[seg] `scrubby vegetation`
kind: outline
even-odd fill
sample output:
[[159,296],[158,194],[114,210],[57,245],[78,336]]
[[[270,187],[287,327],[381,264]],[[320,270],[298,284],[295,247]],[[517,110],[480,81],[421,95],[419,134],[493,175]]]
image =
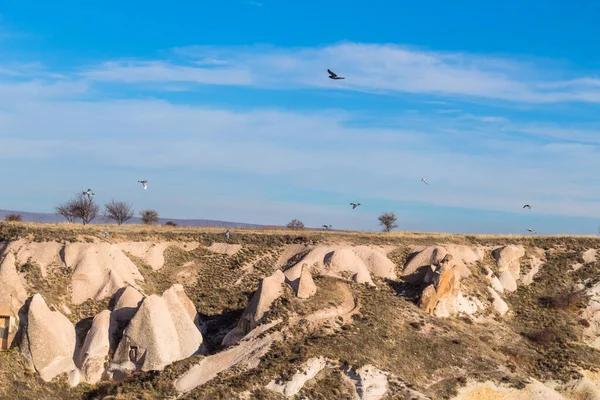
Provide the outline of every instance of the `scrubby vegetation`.
[[12,213],[5,216],[5,221],[8,222],[22,222],[22,217],[20,214]]
[[[322,356],[338,362],[341,368],[357,368],[371,364],[394,375],[402,385],[407,384],[434,399],[450,398],[468,381],[489,381],[520,387],[531,377],[543,381],[565,382],[578,376],[582,369],[600,368],[600,352],[585,344],[583,332],[590,325],[580,314],[590,301],[586,290],[600,281],[600,270],[597,262],[584,263],[579,269],[570,271],[570,265],[580,261],[582,252],[590,248],[600,248],[600,239],[594,238],[554,237],[513,237],[409,234],[392,232],[388,234],[359,234],[350,232],[237,230],[233,232],[229,245],[241,245],[240,249],[230,254],[209,249],[211,245],[225,242],[220,229],[131,225],[115,226],[108,238],[103,237],[103,226],[50,226],[0,223],[0,239],[9,240],[26,237],[36,241],[107,241],[113,243],[132,241],[174,242],[193,241],[200,245],[191,251],[172,246],[164,250],[164,266],[156,271],[144,259],[128,254],[145,279],[140,285],[145,294],[161,293],[175,283],[181,283],[198,311],[203,324],[204,346],[208,356],[223,351],[222,339],[237,323],[262,278],[297,263],[308,253],[302,246],[348,244],[390,246],[387,257],[396,265],[397,280],[374,279],[377,289],[327,276],[314,276],[317,293],[309,299],[299,299],[288,285],[263,321],[283,320],[293,325],[262,359],[259,368],[249,371],[239,368],[229,370],[183,397],[198,399],[233,398],[246,391],[250,398],[276,399],[281,398],[263,387],[273,379],[290,377],[311,357]],[[454,243],[475,246],[499,246],[511,243],[524,245],[527,251],[537,248],[546,250],[546,261],[530,285],[521,285],[513,293],[503,293],[511,312],[502,317],[491,311],[482,312],[482,320],[468,316],[440,318],[427,314],[416,305],[418,298],[400,294],[407,288],[400,277],[403,267],[416,247],[442,243]],[[106,382],[96,386],[82,385],[70,390],[63,379],[51,384],[41,383],[37,377],[26,370],[15,350],[0,353],[0,398],[7,393],[16,393],[17,398],[71,398],[160,399],[175,395],[173,381],[204,356],[197,356],[174,363],[161,372],[136,373],[122,382]],[[39,265],[32,261],[19,264],[18,268],[31,292],[40,292],[49,304],[69,304],[71,271],[63,266],[53,266],[43,278]],[[343,382],[339,369],[325,369],[301,389],[300,398],[352,398],[349,389]],[[349,291],[357,303],[357,312],[347,319],[337,318],[319,325],[307,323],[306,318],[316,311],[339,305],[344,298],[342,287]],[[78,306],[70,305],[68,318],[78,325],[79,333],[85,335],[94,315],[109,306],[108,299],[98,302],[89,300]],[[470,267],[473,276],[464,279],[465,291],[480,294],[482,301],[489,301],[487,292],[478,286],[485,278],[484,265],[496,265],[487,249],[484,259]],[[288,245],[299,245],[298,252],[286,259],[280,258]],[[524,261],[522,270],[528,273],[529,267]]]
[[159,215],[157,211],[153,210],[147,210],[149,209],[140,211],[140,215],[143,223],[148,225],[152,225],[153,223],[157,223],[159,220]]

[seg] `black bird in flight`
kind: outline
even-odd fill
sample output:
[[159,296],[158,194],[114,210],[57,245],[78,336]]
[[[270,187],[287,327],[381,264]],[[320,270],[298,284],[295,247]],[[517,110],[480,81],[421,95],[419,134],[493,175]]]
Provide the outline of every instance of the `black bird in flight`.
[[328,68],[329,78],[332,79],[337,80],[341,79],[345,79],[346,78],[342,77],[339,76],[329,69]]
[[526,208],[531,209],[531,205],[527,204],[525,205],[521,208]]
[[353,207],[351,208],[354,209],[362,204],[360,203],[351,203],[349,204]]

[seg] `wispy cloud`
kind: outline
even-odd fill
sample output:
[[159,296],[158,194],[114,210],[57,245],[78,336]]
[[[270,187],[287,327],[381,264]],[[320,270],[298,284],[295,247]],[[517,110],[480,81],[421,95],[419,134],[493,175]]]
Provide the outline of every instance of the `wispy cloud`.
[[[104,196],[118,196],[126,186],[105,171],[119,171],[119,179],[135,180],[149,175],[160,190],[150,199],[127,195],[149,207],[162,207],[170,217],[212,217],[196,214],[200,195],[203,209],[219,214],[217,203],[237,208],[235,219],[250,220],[241,214],[277,219],[251,222],[284,223],[293,217],[340,226],[352,216],[344,207],[349,199],[363,202],[362,215],[348,225],[356,229],[381,210],[375,204],[396,205],[411,202],[439,207],[454,207],[498,211],[519,211],[523,203],[535,203],[535,213],[600,218],[600,180],[592,173],[600,168],[600,124],[558,122],[550,118],[514,118],[503,108],[464,104],[463,99],[505,100],[535,108],[537,103],[590,100],[600,87],[593,77],[573,77],[569,80],[528,63],[472,55],[429,52],[395,46],[348,43],[318,48],[285,49],[263,46],[230,48],[196,47],[175,49],[168,60],[121,60],[74,68],[76,72],[48,70],[43,64],[0,64],[0,148],[13,150],[0,153],[0,168],[9,169],[20,161],[36,167],[37,179],[62,190],[92,185]],[[341,89],[373,93],[396,92],[426,94],[429,98],[402,103],[404,107],[374,112],[360,109],[361,102],[353,109],[300,110],[295,102],[286,109],[273,100],[270,106],[238,106],[233,98],[230,106],[197,103],[184,94],[169,102],[172,92],[197,89],[199,85],[219,85],[266,89]],[[26,178],[18,172],[5,176],[6,186],[17,187]],[[323,73],[328,67],[348,77],[347,81],[333,82]],[[119,92],[118,100],[106,93],[114,85],[136,90]],[[154,88],[151,99],[138,94],[145,84]],[[251,199],[241,207],[235,205],[239,198]],[[418,181],[425,175],[431,183],[426,187]],[[345,92],[349,99],[364,95]],[[306,92],[296,91],[294,101]]]
[[[268,46],[226,47],[194,46],[174,49],[174,54],[182,58],[175,60],[146,60],[134,62],[124,62],[116,61],[103,64],[83,73],[88,79],[128,82],[178,81],[222,85],[248,85],[272,89],[283,88],[335,88],[346,90],[373,92],[397,92],[443,96],[490,99],[524,103],[588,102],[595,103],[600,101],[600,86],[597,79],[584,76],[576,76],[565,81],[565,71],[548,70],[541,65],[537,66],[529,62],[462,53],[446,53],[420,50],[394,45],[386,45],[351,43],[342,43],[318,48],[280,48]],[[345,81],[330,81],[325,75],[328,67],[347,77]],[[211,60],[212,65],[196,64],[203,60]]]
[[261,2],[257,2],[252,1],[248,2],[248,4],[254,6],[258,7],[262,7],[263,5],[263,3]]
[[[100,101],[56,101],[31,89],[18,101],[4,103],[0,115],[0,147],[7,148],[35,149],[29,156],[60,161],[64,166],[38,172],[42,179],[55,180],[57,171],[80,164],[80,170],[97,171],[96,183],[108,196],[113,190],[110,176],[103,176],[101,171],[112,168],[142,170],[151,175],[167,170],[193,180],[202,187],[203,196],[212,197],[205,189],[211,180],[218,183],[218,190],[238,191],[240,196],[256,196],[262,193],[275,202],[288,191],[300,193],[317,191],[342,204],[348,199],[365,199],[364,203],[380,201],[395,202],[422,202],[438,206],[455,206],[487,210],[512,211],[526,202],[535,202],[537,212],[560,215],[600,217],[598,185],[589,185],[594,178],[580,172],[600,169],[598,150],[595,146],[574,145],[558,140],[542,147],[535,141],[514,143],[508,138],[487,130],[490,122],[472,120],[471,129],[479,129],[480,137],[457,128],[451,147],[448,136],[439,130],[461,121],[457,116],[429,119],[417,129],[401,128],[411,120],[398,120],[398,126],[384,129],[353,127],[353,114],[344,111],[300,112],[263,109],[242,111],[173,104],[158,100]],[[9,164],[18,154],[0,156],[0,166]],[[163,197],[176,188],[165,180]],[[432,183],[426,188],[418,181],[424,175]],[[238,185],[246,185],[242,194]],[[269,201],[263,206],[268,213]]]
[[[179,65],[175,65],[163,62],[108,62],[103,64],[99,67],[85,72],[82,76],[93,81],[112,81],[128,83],[143,82],[186,82],[204,84],[233,85],[251,85],[251,72],[243,67],[203,68]],[[220,65],[216,59],[214,65]],[[200,61],[205,64],[205,60]]]

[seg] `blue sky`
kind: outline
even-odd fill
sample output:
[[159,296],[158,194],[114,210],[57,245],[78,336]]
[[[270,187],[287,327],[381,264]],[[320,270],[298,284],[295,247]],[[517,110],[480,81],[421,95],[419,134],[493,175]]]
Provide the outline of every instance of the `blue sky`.
[[[105,2],[0,0],[0,167],[4,172],[0,208],[46,212],[81,189],[93,188],[100,203],[112,198],[130,201],[137,209],[156,208],[163,217],[202,218],[281,225],[296,217],[313,227],[328,223],[339,229],[379,230],[376,217],[383,211],[395,211],[401,230],[520,234],[530,227],[542,234],[596,234],[600,223],[599,124],[600,98],[599,3],[579,2],[576,7],[564,1],[442,1],[399,2],[393,1],[275,1],[163,2],[151,1]],[[348,78],[342,82],[327,79],[327,67]],[[139,178],[150,181],[147,193],[136,183]],[[351,211],[350,201],[359,201],[364,205]],[[531,211],[521,210],[525,203],[534,205]]]

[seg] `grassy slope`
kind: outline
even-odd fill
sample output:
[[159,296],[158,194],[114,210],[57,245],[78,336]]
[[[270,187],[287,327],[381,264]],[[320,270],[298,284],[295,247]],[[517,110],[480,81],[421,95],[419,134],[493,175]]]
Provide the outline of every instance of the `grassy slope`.
[[[181,282],[208,326],[207,346],[210,352],[217,352],[223,334],[233,327],[261,277],[272,272],[277,259],[286,244],[309,243],[385,244],[399,246],[390,256],[400,270],[409,252],[406,246],[448,243],[496,246],[515,243],[548,249],[561,246],[562,251],[550,257],[533,285],[521,288],[506,298],[515,316],[493,319],[484,324],[475,324],[468,319],[435,319],[420,311],[412,302],[397,296],[394,282],[378,282],[379,291],[353,286],[352,291],[361,301],[361,312],[350,326],[335,325],[315,332],[296,331],[266,355],[259,371],[226,373],[186,397],[203,399],[228,398],[233,394],[248,390],[257,398],[278,398],[261,387],[277,376],[291,374],[305,360],[316,355],[323,355],[354,367],[372,363],[391,372],[434,398],[446,398],[468,378],[502,380],[521,385],[520,377],[532,376],[542,379],[568,379],[581,366],[600,366],[600,355],[580,343],[582,325],[577,317],[577,309],[585,304],[586,299],[570,295],[573,283],[586,279],[591,283],[600,280],[597,263],[587,265],[574,274],[565,273],[568,266],[578,261],[582,250],[600,247],[600,240],[592,237],[514,237],[399,233],[385,234],[370,234],[354,232],[232,230],[231,243],[243,244],[243,250],[231,257],[212,253],[201,247],[191,252],[170,248],[165,253],[165,268],[154,272],[139,259],[135,260],[146,280],[144,288],[147,293],[160,293],[174,283]],[[98,398],[108,396],[119,399],[140,398],[162,398],[174,392],[170,381],[195,360],[187,360],[174,364],[161,373],[138,374],[121,384],[105,383],[95,388],[83,386],[70,390],[61,382],[47,386],[25,370],[16,351],[10,351],[0,357],[0,399],[8,393],[18,394],[17,398]],[[86,226],[23,224],[0,224],[0,240],[28,237],[34,240],[106,240],[101,232],[110,231],[109,241],[150,240],[195,240],[206,246],[224,239],[220,229],[173,228],[133,226]],[[318,380],[307,385],[302,393],[309,398],[346,398],[348,391],[334,369],[320,373]],[[311,308],[336,299],[327,279],[315,279],[321,294],[301,304],[288,291],[273,312],[283,313]],[[42,280],[32,265],[29,283],[44,295],[56,301],[65,297],[58,289],[65,277],[58,271],[51,284]],[[107,304],[90,302],[74,309],[73,318],[89,318]],[[244,275],[242,267],[258,259],[254,272],[243,278],[237,287],[232,284]],[[193,279],[177,278],[186,263]],[[539,333],[551,331],[550,340]]]

